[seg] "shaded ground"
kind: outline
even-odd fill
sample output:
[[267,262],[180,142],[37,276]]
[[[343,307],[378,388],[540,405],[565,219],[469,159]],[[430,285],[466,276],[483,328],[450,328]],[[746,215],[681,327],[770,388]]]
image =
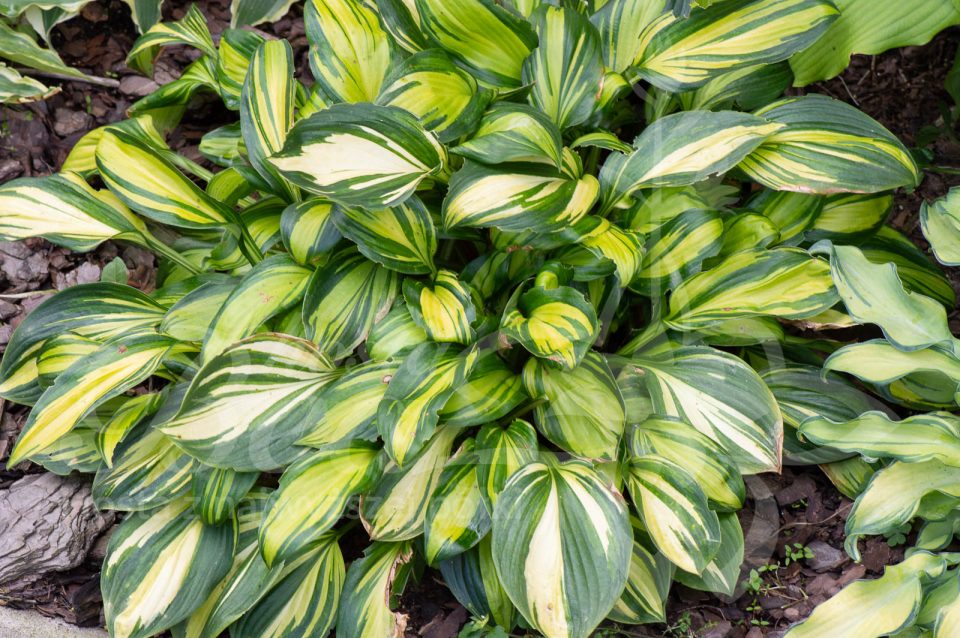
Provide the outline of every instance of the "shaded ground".
[[[748,572],[768,565],[736,599],[727,601],[676,586],[670,598],[668,625],[608,630],[610,635],[729,638],[775,636],[853,579],[880,574],[885,564],[899,560],[903,550],[874,537],[865,543],[863,565],[853,565],[842,551],[843,525],[850,506],[814,467],[751,479],[749,504],[740,517],[747,537]],[[47,174],[57,169],[78,139],[91,128],[120,119],[131,103],[172,78],[197,55],[185,48],[174,48],[160,59],[154,82],[128,71],[122,61],[135,37],[126,3],[114,0],[89,4],[80,17],[57,27],[54,42],[67,62],[97,76],[115,80],[114,88],[66,82],[61,93],[44,102],[23,107],[0,107],[0,183],[16,177]],[[942,114],[953,101],[943,87],[960,39],[960,29],[940,34],[930,45],[855,59],[843,77],[811,88],[854,104],[883,123],[910,146],[923,145],[933,153],[933,165],[960,168],[960,146],[946,131],[932,132],[930,126],[951,127]],[[120,254],[131,272],[131,283],[148,291],[154,286],[155,266],[152,255],[138,249],[107,244],[91,255],[74,255],[41,240],[0,244],[0,348],[6,343],[15,325],[51,291],[99,279],[102,266]],[[101,623],[98,572],[105,544],[102,538],[80,568],[0,590],[0,605],[26,607],[84,625]],[[439,580],[439,573],[429,571],[408,587],[399,605],[409,617],[408,636],[454,637],[467,616]],[[898,195],[891,222],[925,248],[917,215],[922,199],[933,200],[960,182],[959,176],[930,171],[918,192]],[[197,148],[201,134],[230,117],[213,101],[191,110],[172,145],[187,156],[201,161]],[[296,6],[288,17],[264,29],[291,38],[299,66],[305,67],[303,25]],[[0,421],[0,460],[5,458],[26,414],[22,408],[8,405]],[[216,36],[230,20],[226,2],[201,3]],[[345,541],[347,558],[359,555],[367,538],[360,532]],[[0,490],[34,468],[26,465],[13,471],[0,470]],[[167,2],[166,18],[179,19],[186,4]],[[813,557],[792,557],[797,545],[808,548]],[[948,273],[956,287],[960,282],[957,272]],[[950,315],[956,329],[957,314]]]

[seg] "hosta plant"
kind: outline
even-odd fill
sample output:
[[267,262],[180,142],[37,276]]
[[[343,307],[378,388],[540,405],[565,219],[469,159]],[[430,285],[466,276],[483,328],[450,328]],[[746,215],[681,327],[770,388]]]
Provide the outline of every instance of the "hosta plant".
[[[159,288],[146,292],[111,281],[72,287],[44,301],[15,330],[0,366],[0,396],[33,407],[8,463],[31,460],[53,471],[91,473],[98,506],[128,513],[110,543],[102,575],[106,619],[113,636],[292,636],[394,636],[406,623],[393,602],[407,580],[435,568],[477,622],[558,637],[585,637],[603,621],[634,624],[665,620],[664,602],[672,582],[727,595],[734,592],[744,549],[737,512],[745,500],[744,475],[775,471],[788,462],[822,464],[841,483],[852,452],[811,443],[797,432],[812,417],[846,422],[883,405],[837,375],[820,376],[819,363],[837,345],[799,330],[851,325],[860,311],[842,304],[829,247],[848,246],[899,271],[907,287],[952,304],[950,285],[901,236],[880,232],[895,188],[917,184],[919,173],[908,151],[882,126],[850,106],[818,95],[784,98],[792,56],[815,42],[840,15],[828,0],[724,0],[678,11],[658,2],[539,3],[480,0],[314,0],[304,8],[313,84],[297,81],[290,44],[234,28],[215,44],[199,11],[145,33],[130,55],[144,70],[162,45],[193,45],[201,55],[179,78],[133,106],[130,119],[92,131],[78,143],[59,174],[0,185],[0,233],[6,240],[37,236],[81,252],[108,240],[139,244],[157,253]],[[218,96],[238,120],[206,133],[199,148],[215,172],[171,151],[165,140],[187,107],[204,94]],[[344,535],[370,537],[362,556],[341,554]]]

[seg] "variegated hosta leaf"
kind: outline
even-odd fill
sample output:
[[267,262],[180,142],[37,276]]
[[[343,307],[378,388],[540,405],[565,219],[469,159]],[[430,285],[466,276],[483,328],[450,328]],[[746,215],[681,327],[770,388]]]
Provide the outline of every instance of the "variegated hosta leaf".
[[515,624],[515,608],[501,585],[492,556],[491,547],[491,535],[487,534],[474,548],[440,563],[439,568],[445,583],[458,601],[476,618],[491,617],[496,624],[504,628],[512,628]]
[[784,638],[819,638],[826,635],[851,636],[870,638],[893,635],[912,624],[923,601],[923,585],[931,579],[940,576],[947,566],[945,558],[925,552],[917,552],[899,564],[887,567],[880,578],[873,580],[859,580],[847,586],[831,599],[817,607],[808,619],[792,627]]
[[420,52],[398,63],[389,74],[376,100],[378,104],[403,108],[419,118],[426,129],[435,133],[441,142],[448,143],[473,132],[477,127],[486,107],[492,96],[491,92],[479,88],[475,79],[468,73],[456,65],[450,57],[440,50],[434,49]]
[[315,271],[310,278],[303,305],[303,319],[307,337],[317,344],[320,350],[334,359],[339,359],[347,355],[366,339],[372,327],[386,315],[399,291],[399,278],[396,272],[371,262],[351,249],[338,252],[323,266]]
[[237,472],[233,470],[217,468],[204,465],[199,465],[194,468],[192,480],[192,491],[195,498],[194,510],[204,523],[211,525],[221,524],[234,517],[238,504],[246,495],[259,477],[259,472]]
[[383,467],[383,457],[376,446],[367,442],[355,441],[347,445],[315,452],[300,459],[283,472],[279,488],[271,497],[260,528],[260,548],[267,565],[271,566],[276,562],[289,560],[321,538],[340,518],[351,497],[370,488],[380,477]]
[[243,86],[250,61],[258,47],[265,41],[264,37],[250,30],[230,28],[224,31],[219,42],[218,55],[216,59],[216,67],[213,73],[214,77],[214,84],[218,89],[225,105],[230,109],[238,110]]
[[872,193],[917,185],[920,176],[916,165],[909,152],[897,138],[870,117],[848,104],[819,95],[809,95],[798,98],[788,98],[757,111],[757,115],[782,126],[738,166],[750,177],[771,189],[827,194],[839,192]]
[[303,445],[321,448],[353,439],[375,439],[378,435],[374,420],[377,414],[377,409],[391,380],[397,372],[400,362],[392,360],[384,361],[370,361],[351,368],[342,376],[325,388],[318,398],[315,410],[318,414],[316,418],[310,416],[311,429],[296,443]]
[[692,186],[653,189],[636,193],[631,207],[622,213],[622,220],[626,227],[644,234],[649,234],[670,220],[682,213],[694,209],[709,210],[716,207],[709,202]]
[[239,280],[229,277],[223,277],[206,283],[191,291],[178,300],[165,314],[159,328],[160,332],[182,341],[190,341],[199,342],[203,341],[221,308],[233,292],[238,286]]
[[167,437],[154,427],[172,416],[179,406],[186,388],[182,385],[173,388],[151,420],[129,433],[117,446],[113,458],[113,462],[99,469],[93,483],[92,489],[94,501],[99,507],[127,511],[139,511],[151,509],[165,504],[187,492],[191,486],[192,473],[199,463],[180,449]]
[[780,243],[795,244],[797,240],[791,241],[813,226],[825,206],[826,198],[816,195],[786,191],[775,191],[765,189],[746,203],[749,208],[760,213],[770,220],[778,230]]
[[764,216],[750,213],[744,213],[728,216],[724,221],[723,243],[718,255],[724,257],[746,250],[767,248],[772,244],[776,243],[779,237],[778,231],[772,222]]
[[[0,62],[0,103],[27,103],[38,100],[43,100],[59,92],[59,87],[50,88],[35,79],[21,75],[18,71]],[[71,167],[66,170],[73,170]]]
[[404,303],[398,303],[383,319],[374,324],[370,331],[365,345],[370,358],[376,361],[385,361],[393,356],[401,355],[422,343],[428,340],[426,333],[413,319],[408,309]]
[[294,98],[296,83],[294,73],[293,52],[288,42],[284,40],[266,41],[258,47],[251,60],[241,92],[240,109],[240,125],[247,158],[262,178],[270,185],[272,192],[288,201],[296,200],[298,196],[297,190],[278,174],[276,168],[267,162],[267,158],[282,149],[287,134],[294,122]]
[[898,275],[906,289],[931,297],[951,310],[956,304],[957,296],[952,286],[939,267],[904,234],[888,226],[883,226],[878,232],[859,244],[860,249],[869,260],[875,263],[893,262],[896,266]]
[[914,350],[945,342],[950,342],[953,338],[946,321],[946,311],[941,304],[928,297],[905,290],[893,264],[875,264],[869,261],[857,247],[832,245],[828,247],[830,253],[831,271],[838,291],[850,315],[859,322],[877,324],[888,340],[901,349]]
[[293,204],[284,210],[281,217],[281,232],[284,245],[297,262],[304,265],[323,262],[342,238],[334,223],[333,213],[334,205],[326,200],[315,198],[297,204]]
[[725,173],[740,162],[783,126],[753,115],[728,111],[694,111],[674,114],[660,119],[645,129],[633,143],[634,151],[629,154],[612,153],[605,161],[600,172],[600,180],[603,192],[603,210],[608,211],[641,188],[682,186],[699,182],[712,175]]
[[612,460],[617,458],[617,448],[626,424],[623,400],[612,373],[603,355],[590,350],[575,369],[559,370],[532,357],[523,368],[524,388],[531,397],[545,399],[545,403],[537,405],[534,412],[536,424],[545,437],[562,449],[578,456],[594,459]]
[[698,87],[719,74],[748,66],[782,61],[816,41],[840,14],[833,4],[825,0],[726,0],[708,8],[691,11],[689,18],[679,18],[667,12],[651,23],[641,37],[640,52],[636,61],[638,74],[669,92]]
[[714,508],[723,511],[735,511],[742,508],[745,497],[745,486],[738,470],[719,444],[687,423],[677,419],[651,417],[634,428],[630,441],[630,449],[635,456],[654,455],[682,467],[702,489]]
[[488,510],[492,513],[500,494],[511,477],[523,467],[538,460],[540,455],[536,431],[528,422],[516,420],[506,427],[491,423],[480,429],[476,441],[476,448],[478,456],[477,477],[482,497]]
[[935,346],[919,350],[905,351],[882,339],[850,344],[839,349],[824,361],[824,371],[838,371],[851,374],[866,382],[885,385],[911,375],[936,374],[943,375],[955,387],[960,384],[960,361],[951,348],[944,346]]
[[510,102],[495,102],[485,113],[476,132],[470,139],[452,148],[451,152],[479,163],[492,165],[510,162],[520,162],[546,164],[557,168],[561,166],[562,139],[559,128],[543,113],[529,106]]
[[716,555],[720,545],[720,528],[717,514],[709,509],[707,498],[696,479],[680,466],[656,455],[649,455],[631,459],[626,476],[626,482],[646,529],[657,548],[673,563],[687,572],[701,574]]
[[643,371],[642,377],[650,394],[654,411],[660,415],[680,418],[721,445],[740,471],[745,474],[779,470],[781,464],[782,416],[773,395],[756,372],[739,358],[712,348],[685,347],[657,356],[633,359],[631,364]]
[[440,171],[446,160],[446,152],[431,132],[426,131],[415,116],[400,108],[365,104],[336,104],[297,122],[288,135],[283,149],[268,160],[288,180],[306,190],[345,205],[372,208],[395,206],[408,198],[424,178]]
[[[572,171],[568,161],[559,176],[554,169],[535,165],[519,167],[490,167],[469,161],[452,178],[449,192],[443,203],[443,223],[446,230],[461,227],[493,227],[508,231],[534,230],[538,232],[549,232],[564,229],[584,217],[598,198],[599,182],[591,174],[583,174],[574,166]],[[565,150],[565,158],[572,159],[572,152]]]
[[617,225],[599,217],[588,217],[583,221],[587,224],[592,224],[596,219],[596,227],[591,230],[578,240],[578,244],[599,259],[605,259],[615,264],[617,277],[621,285],[625,286],[632,281],[639,270],[644,256],[643,238],[640,234],[628,229],[624,229]]
[[249,338],[231,346],[205,364],[193,380],[176,416],[159,428],[185,450],[208,465],[241,471],[270,470],[290,462],[297,452],[293,445],[303,434],[316,392],[338,376],[330,361],[309,342],[284,335],[267,333]]
[[496,87],[510,89],[521,86],[521,65],[537,44],[537,37],[529,23],[490,0],[462,0],[452,3],[441,0],[415,0],[416,11],[419,15],[420,26],[430,42],[445,50],[468,69],[480,82]]
[[74,172],[37,178],[14,180],[0,186],[0,238],[8,242],[36,236],[43,237],[54,243],[79,252],[91,250],[107,239],[122,239],[144,244],[149,233],[143,223],[123,205],[112,205],[108,200],[102,199]]
[[276,585],[229,630],[232,638],[285,638],[289,636],[327,636],[334,624],[344,586],[345,571],[343,557],[335,535],[328,535],[316,547],[284,565]]
[[388,464],[385,474],[371,491],[361,497],[361,519],[371,539],[391,542],[412,539],[421,534],[429,501],[439,482],[439,477],[450,454],[453,442],[458,432],[456,428],[443,427],[436,432],[420,455],[401,468],[392,463]]
[[276,22],[285,16],[293,3],[293,0],[231,0],[230,8],[231,20],[230,27],[254,26],[266,22]]
[[432,565],[473,548],[487,533],[491,526],[490,514],[483,502],[478,479],[477,467],[479,459],[472,439],[468,439],[448,462],[440,476],[436,490],[430,499],[426,513],[424,527],[424,544],[426,561]]
[[403,292],[407,307],[413,319],[424,331],[433,342],[470,344],[477,338],[473,325],[477,318],[477,307],[480,301],[475,299],[476,293],[469,284],[460,281],[454,272],[441,269],[429,284],[412,279],[405,279],[403,286]]
[[218,526],[207,526],[192,512],[190,499],[179,499],[144,516],[129,516],[111,537],[101,576],[105,616],[111,635],[123,638],[146,638],[162,632],[186,618],[229,569],[236,542],[234,525],[230,523]]
[[43,342],[36,359],[37,381],[42,389],[52,386],[58,376],[78,360],[87,357],[100,348],[101,343],[72,333],[63,333]]
[[620,598],[606,617],[615,622],[630,624],[661,623],[666,622],[666,601],[676,568],[661,552],[649,552],[639,541],[634,539],[628,579],[625,589]]
[[[872,464],[865,461],[860,457],[852,457],[845,460],[822,464],[819,467],[838,490],[842,494],[853,501],[863,492],[877,468],[877,463]],[[918,542],[917,547],[924,547]]]
[[465,382],[455,389],[440,411],[440,418],[446,424],[459,427],[468,427],[486,424],[506,416],[528,398],[524,390],[520,375],[515,373],[494,351],[481,355]]
[[383,26],[390,34],[401,49],[414,54],[428,47],[425,34],[420,30],[420,18],[416,3],[405,0],[376,0],[376,4]]
[[497,570],[504,588],[527,622],[548,638],[587,638],[619,598],[628,577],[632,548],[632,532],[623,498],[588,464],[577,461],[560,464],[551,462],[528,464],[512,477],[501,494],[494,509],[492,551]]
[[937,459],[919,462],[897,461],[875,473],[864,491],[855,502],[847,520],[845,530],[847,537],[844,545],[848,554],[856,560],[861,560],[857,543],[860,536],[884,534],[893,531],[914,518],[927,496],[950,498],[952,504],[960,495],[960,468],[946,465]]
[[690,588],[730,596],[734,596],[744,558],[744,538],[742,528],[735,512],[718,513],[721,539],[719,548],[713,560],[706,566],[701,574],[697,575],[682,571],[675,572],[677,581]]
[[412,550],[410,542],[375,542],[365,550],[363,557],[354,561],[347,572],[344,588],[337,615],[337,636],[345,638],[377,638],[402,635],[406,626],[407,616],[391,609],[391,595],[405,584],[409,572]]
[[846,422],[835,422],[823,417],[814,417],[806,420],[800,428],[800,434],[814,443],[861,454],[870,458],[889,458],[903,461],[916,462],[934,459],[948,465],[960,467],[960,419],[947,413],[938,413],[914,415],[901,421],[894,421],[882,412],[872,411]]
[[617,73],[622,73],[632,66],[639,54],[642,46],[641,35],[644,29],[649,24],[666,9],[667,0],[657,0],[638,2],[634,0],[609,0],[597,9],[590,17],[591,22],[595,25],[599,33],[604,66]]
[[651,296],[658,296],[680,284],[683,280],[699,271],[704,260],[715,255],[720,250],[724,227],[723,220],[718,212],[694,209],[681,213],[650,233],[646,243],[640,270],[629,284],[632,290]]
[[955,266],[960,265],[960,190],[954,188],[944,197],[931,203],[925,202],[921,208],[920,217],[924,236],[930,243],[931,249],[939,262],[948,266]]
[[788,62],[762,64],[744,67],[717,75],[695,90],[683,93],[679,97],[684,110],[715,110],[736,106],[743,110],[752,110],[763,106],[779,98],[791,84],[793,79]]
[[458,387],[466,380],[477,360],[478,354],[475,348],[463,350],[443,344],[428,342],[418,347],[405,357],[399,368],[392,378],[378,407],[376,419],[377,427],[390,457],[399,466],[403,467],[409,459],[415,458],[433,437],[439,420],[439,410]]
[[875,235],[885,222],[892,208],[893,198],[889,193],[877,193],[873,194],[838,194],[827,197],[820,212],[815,219],[811,228],[804,233],[804,240],[811,242],[826,239],[839,243],[858,243],[867,237]]
[[523,347],[536,356],[546,359],[561,367],[569,370],[575,368],[584,358],[598,336],[599,325],[595,309],[577,289],[567,286],[548,288],[535,285],[524,292],[524,286],[519,287],[506,306],[500,325],[501,332],[509,338],[517,340]]
[[575,9],[542,5],[529,18],[540,43],[523,65],[522,82],[532,86],[528,99],[533,106],[550,117],[562,129],[582,124],[592,115],[597,103],[603,79],[603,68],[599,34],[588,18]]
[[202,362],[208,362],[239,340],[251,335],[267,320],[299,302],[305,291],[311,271],[297,264],[286,255],[276,255],[263,260],[247,273],[223,303],[206,334],[201,355]]
[[391,61],[389,36],[383,29],[377,14],[371,5],[360,0],[310,0],[305,7],[305,24],[307,37],[310,43],[309,61],[321,95],[326,102],[333,104],[343,102],[372,102],[379,93]]
[[364,256],[392,270],[413,276],[435,273],[434,256],[437,246],[436,230],[428,210],[417,197],[413,196],[404,203],[390,208],[368,209],[337,206],[333,216],[334,223],[343,236],[353,241]]
[[153,63],[161,47],[173,45],[186,45],[194,47],[212,58],[217,58],[217,52],[207,25],[207,20],[195,5],[191,5],[182,19],[175,22],[163,22],[153,25],[137,39],[127,56],[127,64],[147,75],[152,75]]
[[147,146],[141,138],[126,129],[112,127],[105,130],[97,146],[96,157],[98,171],[106,184],[115,195],[134,211],[162,224],[184,228],[223,228],[232,213],[225,206],[207,195],[155,149]]
[[813,257],[804,250],[792,248],[779,248],[771,250],[753,250],[733,254],[716,266],[685,281],[673,291],[665,323],[677,331],[695,330],[730,318],[756,316],[771,316],[787,318],[802,318],[814,315],[833,306],[838,300],[827,262]]
[[137,385],[152,374],[175,345],[172,340],[158,335],[143,334],[111,342],[87,357],[77,361],[57,377],[56,383],[45,391],[31,412],[8,459],[8,468],[27,458],[48,448],[69,431],[85,416],[99,404]]

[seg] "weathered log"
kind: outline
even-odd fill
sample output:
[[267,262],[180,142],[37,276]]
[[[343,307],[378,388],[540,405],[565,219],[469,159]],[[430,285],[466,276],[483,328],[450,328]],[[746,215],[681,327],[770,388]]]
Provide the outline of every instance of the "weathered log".
[[89,485],[80,479],[45,473],[22,477],[5,490],[0,490],[0,591],[17,581],[19,586],[46,573],[72,569],[81,564],[95,541],[114,520],[113,513],[100,513],[94,505]]

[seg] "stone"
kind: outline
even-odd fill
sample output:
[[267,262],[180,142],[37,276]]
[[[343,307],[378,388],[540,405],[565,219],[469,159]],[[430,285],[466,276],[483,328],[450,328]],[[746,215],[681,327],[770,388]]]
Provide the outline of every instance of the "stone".
[[846,554],[842,551],[822,541],[817,540],[809,543],[807,546],[813,554],[813,558],[807,559],[806,563],[810,568],[819,573],[833,570],[839,568],[849,560]]
[[59,108],[55,110],[54,130],[60,137],[66,137],[72,134],[88,129],[91,121],[91,116],[84,112],[65,108]]
[[25,476],[0,493],[0,589],[21,579],[34,579],[45,573],[71,569],[81,565],[94,542],[113,522],[114,514],[99,512],[94,504],[89,485],[78,478],[62,477],[48,473]]
[[151,79],[142,76],[134,75],[130,75],[123,78],[120,82],[119,88],[122,93],[135,96],[142,97],[148,95],[157,89],[159,85]]

